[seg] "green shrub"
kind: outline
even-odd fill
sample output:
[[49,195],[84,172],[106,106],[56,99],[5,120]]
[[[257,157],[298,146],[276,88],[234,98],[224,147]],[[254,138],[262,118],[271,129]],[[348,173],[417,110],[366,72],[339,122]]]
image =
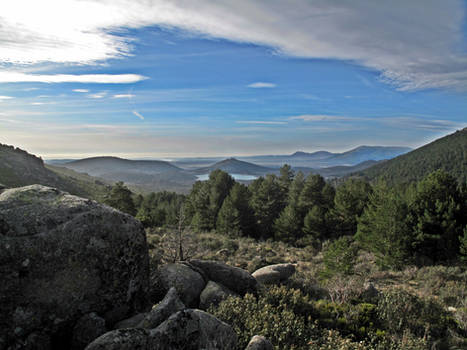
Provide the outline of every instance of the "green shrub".
[[336,274],[340,274],[349,275],[353,273],[353,267],[356,261],[358,253],[358,246],[354,243],[352,237],[344,236],[334,241],[324,249],[323,260],[325,267],[322,273],[323,278],[328,278]]

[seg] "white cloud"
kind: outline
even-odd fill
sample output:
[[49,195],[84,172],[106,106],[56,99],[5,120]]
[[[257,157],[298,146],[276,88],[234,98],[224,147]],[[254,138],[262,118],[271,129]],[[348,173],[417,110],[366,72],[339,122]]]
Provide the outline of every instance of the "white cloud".
[[236,123],[243,124],[257,124],[262,125],[260,124],[269,125],[283,125],[288,123],[284,121],[236,121]]
[[148,78],[135,74],[86,74],[82,75],[60,74],[51,75],[35,74],[7,71],[0,71],[0,83],[25,82],[55,83],[96,83],[117,84],[134,83]]
[[74,92],[83,93],[87,93],[90,91],[87,89],[73,89]]
[[0,100],[6,100],[13,99],[13,97],[9,96],[0,96]]
[[249,84],[248,87],[253,88],[272,88],[276,87],[276,84],[264,82],[254,82],[256,83]]
[[130,99],[134,97],[136,95],[130,94],[117,94],[112,97],[114,98],[128,98]]
[[335,59],[354,62],[381,72],[381,80],[395,85],[402,90],[412,90],[428,88],[453,88],[463,90],[467,89],[467,57],[463,48],[465,39],[462,27],[465,14],[465,3],[461,0],[395,0],[388,2],[365,0],[342,1],[338,0],[255,0],[219,0],[214,2],[209,0],[182,0],[178,1],[158,0],[139,1],[127,0],[1,0],[0,5],[0,40],[1,62],[30,64],[46,62],[89,64],[130,55],[132,51],[132,37],[122,29],[156,25],[168,28],[177,28],[206,37],[223,38],[234,41],[264,45],[274,48],[278,52],[297,57]]
[[338,121],[351,120],[362,119],[358,117],[337,116],[327,115],[318,115],[304,114],[306,115],[292,116],[287,118],[290,120],[300,120],[308,122],[329,121]]
[[99,99],[104,98],[107,94],[108,93],[104,91],[102,92],[91,94],[85,95],[88,97],[94,99]]
[[133,114],[142,120],[144,120],[144,116],[142,115],[137,111],[132,111]]

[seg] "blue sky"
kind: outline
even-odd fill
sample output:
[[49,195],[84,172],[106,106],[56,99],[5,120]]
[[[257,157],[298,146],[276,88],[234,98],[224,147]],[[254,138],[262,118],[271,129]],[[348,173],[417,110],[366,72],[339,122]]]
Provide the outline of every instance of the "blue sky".
[[[134,158],[165,158],[187,156],[219,156],[292,153],[297,150],[312,151],[322,150],[343,151],[361,145],[391,145],[415,147],[467,126],[467,33],[465,1],[394,1],[391,6],[378,2],[358,0],[353,2],[296,0],[276,1],[164,1],[133,2],[125,0],[104,1],[44,0],[40,6],[27,1],[6,1],[0,3],[0,142],[17,146],[46,158],[112,155]],[[26,13],[26,5],[37,6]]]

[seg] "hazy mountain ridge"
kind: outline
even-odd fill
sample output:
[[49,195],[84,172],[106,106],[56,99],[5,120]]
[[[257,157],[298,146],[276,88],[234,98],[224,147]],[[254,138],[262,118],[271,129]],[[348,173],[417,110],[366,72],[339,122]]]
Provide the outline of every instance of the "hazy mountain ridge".
[[219,169],[232,174],[253,175],[261,176],[268,173],[272,173],[277,171],[277,169],[269,168],[261,166],[256,164],[243,161],[239,160],[235,158],[228,158],[212,165],[208,167],[205,167],[194,170],[193,172],[197,174],[204,174],[209,173],[214,170]]
[[464,128],[414,150],[408,153],[383,162],[353,175],[361,176],[369,180],[373,180],[381,178],[390,183],[405,183],[421,179],[433,171],[439,169],[443,169],[462,182],[467,181],[467,128]]

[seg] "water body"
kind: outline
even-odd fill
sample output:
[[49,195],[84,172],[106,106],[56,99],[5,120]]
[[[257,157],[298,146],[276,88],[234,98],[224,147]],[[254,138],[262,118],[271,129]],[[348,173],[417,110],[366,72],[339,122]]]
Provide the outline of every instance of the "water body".
[[[251,175],[235,174],[230,174],[235,180],[242,181],[249,181],[254,180],[258,178],[258,176]],[[209,174],[203,174],[201,175],[197,175],[197,180],[201,181],[205,181],[209,179]]]

